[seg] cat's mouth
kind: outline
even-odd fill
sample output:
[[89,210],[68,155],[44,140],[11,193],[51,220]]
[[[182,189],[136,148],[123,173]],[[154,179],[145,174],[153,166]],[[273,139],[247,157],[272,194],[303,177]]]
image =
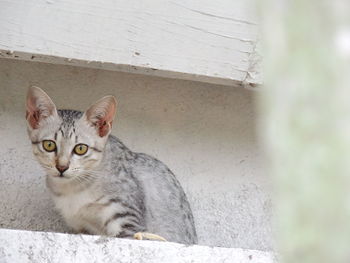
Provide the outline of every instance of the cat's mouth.
[[47,175],[49,176],[55,180],[62,180],[67,181],[65,180],[70,180],[71,178],[72,177],[68,176],[63,175],[63,176],[59,174],[50,174],[52,175]]
[[70,179],[71,177],[64,175],[59,174],[56,174],[52,176],[59,179]]
[[49,176],[56,179],[57,180],[67,180],[72,178],[73,177],[69,174],[63,173],[63,174],[59,172],[52,169],[48,171],[47,174]]
[[51,177],[59,179],[69,179],[72,177],[70,176],[66,173],[62,173],[58,171],[53,166],[49,165],[42,164],[42,168],[43,167],[45,171],[46,169],[46,174]]

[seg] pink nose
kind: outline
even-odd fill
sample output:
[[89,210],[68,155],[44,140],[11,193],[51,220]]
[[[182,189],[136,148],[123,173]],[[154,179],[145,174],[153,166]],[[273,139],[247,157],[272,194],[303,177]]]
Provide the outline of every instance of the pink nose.
[[60,172],[60,176],[63,176],[63,173],[70,167],[68,166],[56,165],[57,170]]

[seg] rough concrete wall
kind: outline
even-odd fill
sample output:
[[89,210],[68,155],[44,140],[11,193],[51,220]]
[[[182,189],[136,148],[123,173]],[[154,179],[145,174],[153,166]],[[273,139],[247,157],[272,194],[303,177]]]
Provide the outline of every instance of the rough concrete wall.
[[95,262],[112,263],[121,262],[125,263],[129,262],[136,263],[155,263],[159,262],[174,263],[185,262],[198,263],[221,262],[250,263],[272,263],[277,262],[274,255],[270,252],[266,252],[253,250],[246,250],[235,248],[223,248],[200,246],[187,246],[169,242],[141,241],[85,235],[72,235],[57,233],[37,232],[0,229],[0,261],[4,263],[24,262],[48,262],[52,263],[73,262]]
[[38,85],[47,91],[59,108],[73,108],[83,110],[95,100],[107,94],[113,94],[118,98],[119,106],[113,133],[119,137],[131,150],[149,153],[166,163],[176,174],[188,195],[193,210],[198,232],[199,244],[267,250],[271,248],[270,217],[269,183],[262,171],[261,156],[255,138],[255,113],[253,103],[253,91],[186,81],[175,80],[99,70],[1,59],[0,67],[0,227],[49,231],[66,231],[66,228],[54,210],[44,183],[44,174],[32,155],[31,148],[25,129],[24,104],[26,89],[29,85]]

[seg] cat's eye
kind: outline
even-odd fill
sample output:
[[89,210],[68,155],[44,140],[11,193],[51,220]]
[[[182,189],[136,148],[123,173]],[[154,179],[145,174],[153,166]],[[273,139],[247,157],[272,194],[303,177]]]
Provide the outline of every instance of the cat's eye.
[[89,147],[85,144],[77,144],[74,148],[74,153],[78,155],[83,155],[87,152],[88,148]]
[[48,152],[52,152],[56,150],[56,143],[54,141],[50,140],[44,140],[42,143],[43,148]]

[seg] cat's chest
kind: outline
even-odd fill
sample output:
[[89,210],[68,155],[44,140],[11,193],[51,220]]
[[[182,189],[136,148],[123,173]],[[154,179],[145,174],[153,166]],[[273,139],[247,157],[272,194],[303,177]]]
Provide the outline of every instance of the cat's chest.
[[63,195],[54,197],[54,201],[57,209],[60,211],[62,215],[68,223],[72,225],[73,228],[76,223],[78,222],[74,222],[79,219],[79,214],[84,207],[93,202],[96,198],[89,190],[85,190],[80,192],[72,194],[67,195]]

